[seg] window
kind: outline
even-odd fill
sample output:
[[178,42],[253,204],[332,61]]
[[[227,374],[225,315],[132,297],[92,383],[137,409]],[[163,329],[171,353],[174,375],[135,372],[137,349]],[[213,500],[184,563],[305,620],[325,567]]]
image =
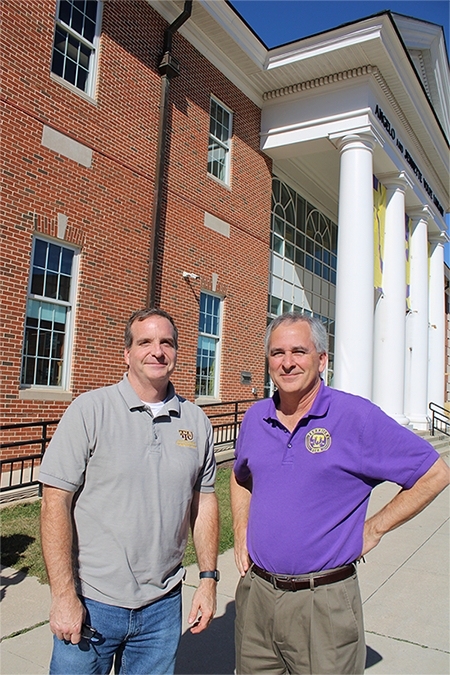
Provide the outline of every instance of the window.
[[214,176],[225,183],[229,184],[230,180],[230,157],[231,141],[232,113],[217,101],[211,97],[209,142],[208,151],[208,173]]
[[[335,290],[336,282],[337,254],[337,225],[300,195],[278,178],[274,176],[272,186],[271,255],[271,262],[268,301],[268,312],[269,322],[276,316],[288,311],[295,311],[315,316],[323,322],[329,335],[329,347],[327,371],[328,383],[333,379],[334,347]],[[266,374],[266,393],[270,391],[271,384]]]
[[218,393],[220,351],[221,299],[216,296],[202,292],[200,296],[199,334],[198,338],[197,357],[196,384],[196,397],[203,396],[217,397]]
[[71,314],[74,292],[73,286],[76,252],[72,249],[41,239],[35,239],[34,244],[26,312],[21,383],[23,385],[45,387],[65,387],[67,380],[69,350],[67,346],[70,339],[69,333],[71,326]]
[[101,8],[101,2],[97,0],[58,0],[57,13],[51,71],[87,94],[93,96],[94,91],[96,66]]

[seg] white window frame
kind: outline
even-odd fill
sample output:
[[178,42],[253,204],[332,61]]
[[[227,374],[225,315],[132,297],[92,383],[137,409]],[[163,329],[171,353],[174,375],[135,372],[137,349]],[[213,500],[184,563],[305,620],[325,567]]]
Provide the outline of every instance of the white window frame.
[[[94,37],[92,43],[59,18],[61,0],[57,0],[54,34],[53,38],[52,53],[51,76],[56,79],[76,92],[86,95],[94,99],[97,76],[99,47],[101,30],[101,22],[103,6],[103,0],[98,0],[96,22]],[[57,28],[63,31],[73,37],[86,47],[91,50],[91,55],[89,61],[88,77],[85,90],[79,87],[52,70],[53,58],[55,47],[54,42]]]
[[[219,300],[218,321],[218,335],[203,332],[198,329],[198,338],[203,337],[210,338],[215,340],[215,365],[214,380],[213,393],[211,394],[196,393],[196,400],[202,399],[215,400],[219,398],[221,359],[222,332],[223,316],[223,297],[211,291],[202,290],[200,295],[210,296]],[[197,376],[198,354],[198,341],[197,339],[196,372],[195,387],[197,391]],[[200,320],[200,306],[199,308],[199,322]]]
[[[27,308],[25,314],[20,383],[20,390],[38,390],[52,392],[62,392],[70,390],[70,380],[72,363],[75,317],[75,310],[78,282],[80,252],[79,248],[57,239],[40,235],[33,237],[27,295]],[[42,304],[58,305],[67,309],[64,337],[62,373],[60,385],[50,385],[22,383],[23,371],[25,364],[25,346],[26,340],[28,303],[31,299]],[[53,244],[73,252],[72,269],[69,299],[65,301],[32,293],[32,287],[35,247],[38,240],[42,241],[48,244]]]
[[211,148],[211,141],[219,145],[225,152],[225,175],[224,179],[221,178],[208,170],[208,175],[219,182],[228,186],[230,185],[231,165],[231,146],[233,122],[233,112],[224,104],[220,100],[213,96],[210,96],[210,114],[209,118],[211,126],[212,112],[212,106],[213,102],[227,112],[229,116],[228,135],[227,141],[225,143],[209,131],[208,140],[208,166],[209,164],[212,151]]

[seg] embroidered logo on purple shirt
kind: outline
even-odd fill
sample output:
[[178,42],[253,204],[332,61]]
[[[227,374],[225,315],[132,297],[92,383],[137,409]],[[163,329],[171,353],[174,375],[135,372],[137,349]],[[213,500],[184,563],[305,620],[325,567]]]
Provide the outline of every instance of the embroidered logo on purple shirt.
[[332,440],[329,432],[325,429],[317,428],[312,430],[306,435],[305,442],[306,447],[310,453],[318,453],[323,452],[329,449],[331,445]]

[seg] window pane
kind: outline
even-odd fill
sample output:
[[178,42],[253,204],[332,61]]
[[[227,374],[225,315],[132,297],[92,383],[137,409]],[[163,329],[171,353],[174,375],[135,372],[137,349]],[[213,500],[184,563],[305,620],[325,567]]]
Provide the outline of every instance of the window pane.
[[49,363],[47,359],[37,359],[36,364],[36,379],[35,384],[39,385],[48,386],[48,367]]
[[283,241],[280,237],[274,236],[273,243],[273,250],[277,253],[281,255],[283,254]]
[[48,251],[48,260],[47,265],[48,269],[57,272],[59,271],[59,264],[61,249],[61,247],[50,243]]
[[304,265],[304,252],[298,249],[296,249],[295,261],[299,266],[303,267]]
[[285,245],[285,255],[289,260],[294,261],[295,257],[295,249],[293,245],[286,242]]
[[295,240],[295,229],[291,226],[287,224],[286,225],[286,239],[290,242],[294,242]]
[[277,315],[281,314],[281,300],[272,296],[271,301],[271,313]]
[[76,69],[75,65],[71,60],[67,59],[65,64],[64,79],[71,83],[71,84],[75,84],[75,79]]
[[87,84],[88,72],[84,69],[80,67],[79,67],[78,71],[76,84],[78,88],[84,91],[86,91]]
[[58,282],[58,275],[52,272],[48,272],[47,274],[44,295],[47,297],[56,299],[57,286]]
[[33,270],[31,288],[31,293],[38,295],[43,295],[44,281],[45,274],[45,270],[38,268],[34,267]]
[[61,273],[68,275],[71,275],[72,271],[72,265],[74,253],[72,250],[63,248],[62,250],[61,263]]
[[70,293],[70,277],[66,276],[61,276],[60,281],[58,295],[58,299],[64,301],[68,301]]
[[75,8],[73,10],[72,18],[72,22],[71,26],[77,33],[82,34],[83,32],[83,14]]
[[71,3],[66,0],[61,0],[60,5],[59,18],[63,21],[68,25],[70,25],[71,14],[71,10],[72,8]]
[[97,0],[87,0],[86,5],[86,14],[89,19],[94,22],[96,21],[97,9]]
[[34,252],[34,256],[33,265],[40,267],[46,267],[47,246],[48,247],[47,243],[41,240],[36,240],[35,245]]

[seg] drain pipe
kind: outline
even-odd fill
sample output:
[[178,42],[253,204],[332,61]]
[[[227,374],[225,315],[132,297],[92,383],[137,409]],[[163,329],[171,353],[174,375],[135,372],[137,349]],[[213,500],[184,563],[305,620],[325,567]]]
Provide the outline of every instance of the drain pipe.
[[164,36],[164,54],[158,68],[161,78],[161,89],[156,167],[155,178],[155,185],[153,199],[152,224],[147,283],[147,307],[155,308],[156,296],[156,286],[161,214],[165,161],[165,155],[167,132],[167,120],[170,80],[178,75],[180,71],[180,63],[172,56],[172,38],[174,34],[185,22],[191,16],[192,6],[192,0],[186,0],[182,14],[166,29]]

